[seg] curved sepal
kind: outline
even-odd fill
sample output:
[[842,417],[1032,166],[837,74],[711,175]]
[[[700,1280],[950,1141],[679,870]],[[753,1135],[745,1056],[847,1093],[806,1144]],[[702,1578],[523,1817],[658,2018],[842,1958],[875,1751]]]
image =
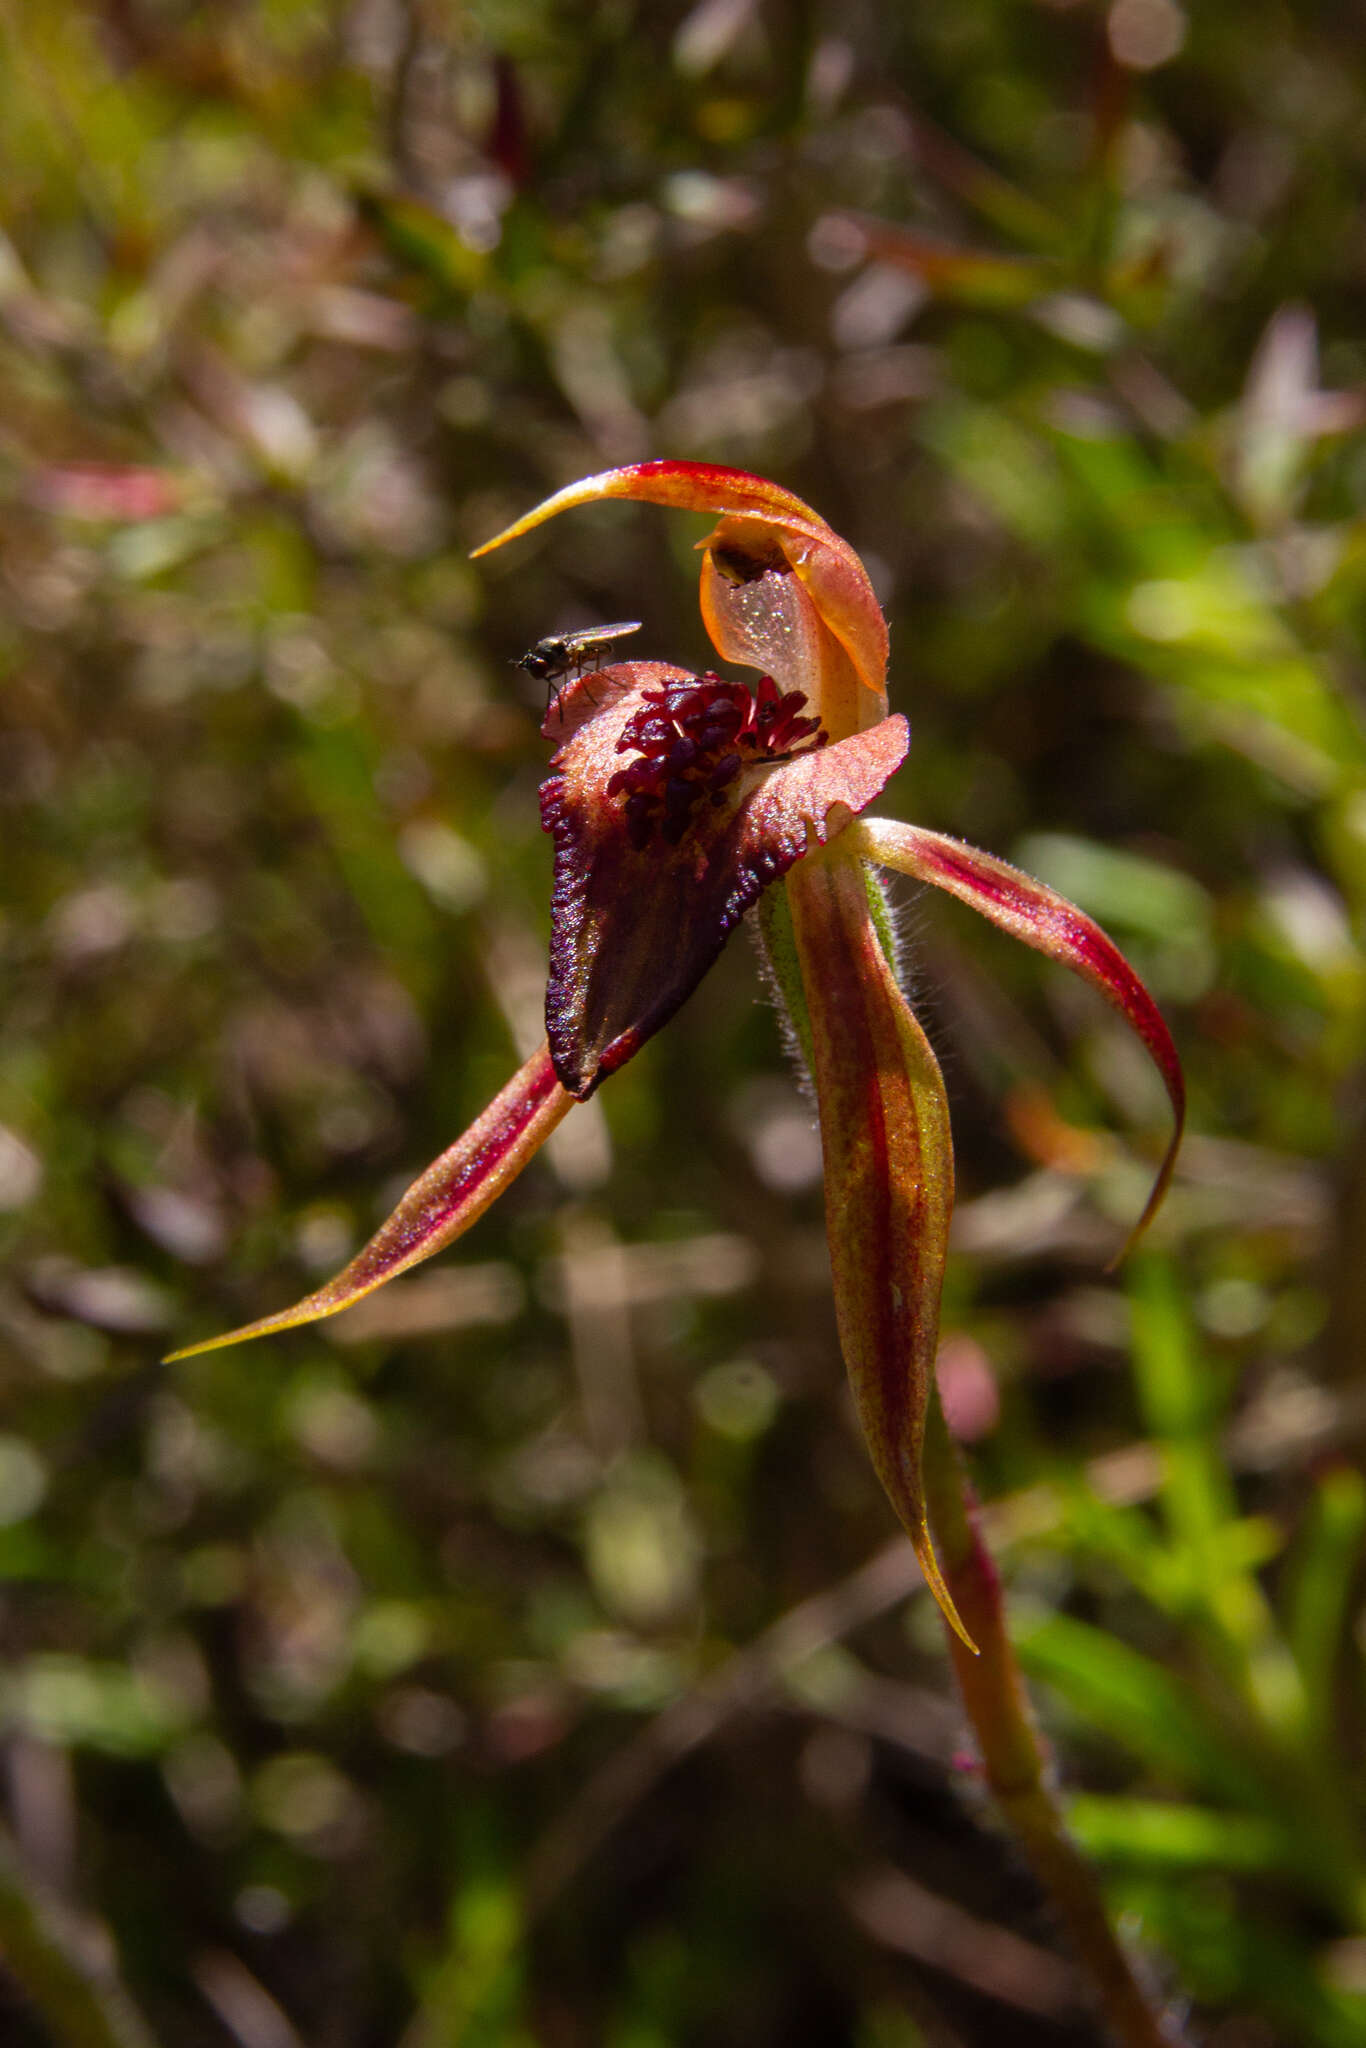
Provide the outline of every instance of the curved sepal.
[[786,882],[808,1017],[824,1159],[828,1232],[840,1339],[856,1404],[874,1467],[916,1549],[927,1583],[951,1627],[973,1649],[934,1554],[922,1480],[922,1457],[938,1337],[939,1308],[953,1198],[953,1164],[947,1100],[934,1054],[894,978],[874,927],[863,867],[841,847],[797,865]]
[[[888,638],[885,620],[857,552],[805,503],[783,487],[747,472],[713,464],[659,460],[629,465],[584,479],[551,496],[475,551],[476,557],[523,535],[563,511],[608,498],[632,499],[684,510],[721,513],[721,522],[703,544],[702,609],[708,631],[721,656],[772,673],[785,689],[802,689],[835,740],[867,726],[884,714]],[[794,609],[800,613],[801,666],[796,665],[789,627],[774,627],[770,613]],[[791,580],[801,601],[777,602],[776,577]],[[752,587],[768,580],[768,590],[760,594]]]
[[946,836],[904,823],[877,819],[859,823],[858,847],[869,858],[953,894],[1013,936],[1070,969],[1096,989],[1126,1021],[1145,1045],[1161,1076],[1173,1111],[1174,1130],[1146,1205],[1118,1258],[1125,1256],[1146,1229],[1169,1187],[1184,1127],[1185,1087],[1179,1056],[1157,1005],[1123,955],[1099,926],[1065,898],[1007,862]]
[[573,1105],[573,1099],[558,1085],[547,1046],[543,1045],[469,1129],[420,1175],[370,1242],[340,1273],[295,1305],[226,1334],[188,1346],[170,1355],[169,1362],[326,1318],[350,1306],[391,1279],[444,1248],[469,1228],[522,1170]]
[[608,498],[630,499],[684,510],[745,515],[805,532],[815,541],[833,533],[821,516],[785,488],[757,475],[721,465],[661,458],[627,465],[579,480],[549,497],[471,553],[474,559],[522,536],[561,512]]

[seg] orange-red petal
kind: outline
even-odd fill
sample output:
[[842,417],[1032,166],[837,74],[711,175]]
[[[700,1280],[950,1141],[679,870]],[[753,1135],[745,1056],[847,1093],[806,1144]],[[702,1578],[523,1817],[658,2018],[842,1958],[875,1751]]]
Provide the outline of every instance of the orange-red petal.
[[860,825],[858,845],[867,857],[955,895],[1022,942],[1066,966],[1095,988],[1123,1017],[1143,1043],[1160,1073],[1173,1110],[1174,1130],[1147,1203],[1120,1256],[1129,1250],[1149,1224],[1170,1183],[1185,1120],[1185,1084],[1178,1053],[1157,1005],[1133,969],[1104,931],[1067,899],[1005,861],[949,837],[905,823],[878,819]]

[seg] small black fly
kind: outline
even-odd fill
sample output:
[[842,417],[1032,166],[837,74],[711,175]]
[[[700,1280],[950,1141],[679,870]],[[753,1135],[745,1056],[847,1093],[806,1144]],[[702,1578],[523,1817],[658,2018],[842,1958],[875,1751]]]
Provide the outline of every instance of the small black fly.
[[515,664],[532,677],[547,684],[546,711],[557,694],[557,686],[570,676],[580,677],[597,663],[597,658],[614,641],[639,630],[642,622],[632,621],[594,627],[544,638],[527,651]]

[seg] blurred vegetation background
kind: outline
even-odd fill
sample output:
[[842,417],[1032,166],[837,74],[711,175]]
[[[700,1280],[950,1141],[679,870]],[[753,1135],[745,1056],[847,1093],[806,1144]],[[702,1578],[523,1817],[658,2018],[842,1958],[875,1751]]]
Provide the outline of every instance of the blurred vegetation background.
[[[6,2043],[342,2048],[1084,2046],[1100,2036],[1032,1885],[976,1796],[936,1626],[856,1435],[834,1337],[815,1135],[743,944],[452,1255],[318,1331],[161,1369],[160,1352],[287,1302],[340,1263],[540,1036],[550,859],[537,823],[540,693],[510,664],[543,633],[640,616],[639,653],[704,665],[690,521],[618,506],[586,511],[475,569],[467,550],[565,480],[652,453],[741,464],[795,487],[865,554],[892,622],[892,704],[912,718],[913,756],[884,805],[1021,861],[1099,916],[1148,980],[1183,1048],[1194,1112],[1175,1187],[1143,1259],[1106,1276],[1164,1138],[1161,1088],[1104,1006],[949,903],[904,900],[914,986],[951,1083],[961,1189],[942,1366],[1082,1836],[1164,1992],[1218,2048],[1366,2042],[1361,1555],[1366,1509],[1365,673],[1366,75],[1359,11],[1261,0],[972,0],[905,8],[858,0],[351,0],[10,0],[0,17],[0,1620],[3,1626],[0,2030]],[[96,1984],[67,2011],[45,1973],[44,1924]]]

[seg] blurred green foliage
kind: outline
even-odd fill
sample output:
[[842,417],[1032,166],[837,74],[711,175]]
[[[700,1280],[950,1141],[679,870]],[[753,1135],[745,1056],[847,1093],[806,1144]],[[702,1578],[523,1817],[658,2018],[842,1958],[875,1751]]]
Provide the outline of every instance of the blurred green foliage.
[[1097,2037],[1032,1891],[970,1798],[942,1656],[847,1410],[825,1279],[817,1146],[742,945],[453,1256],[322,1330],[162,1371],[158,1351],[278,1307],[341,1261],[538,1036],[550,863],[536,819],[540,705],[511,662],[542,633],[638,615],[643,653],[703,663],[687,523],[614,506],[583,513],[474,571],[466,550],[565,480],[652,453],[731,462],[780,477],[864,551],[893,625],[892,700],[914,723],[904,813],[1023,861],[1104,920],[1158,994],[1184,1050],[1195,1113],[1177,1184],[1128,1288],[1101,1270],[1138,1208],[1163,1123],[1159,1087],[1098,1004],[948,905],[906,906],[915,988],[949,1067],[962,1185],[942,1374],[1018,1603],[1022,1644],[1086,1842],[1165,1985],[1222,2048],[1366,2041],[1362,1747],[1366,929],[1365,65],[1350,15],[1270,2],[959,0],[952,6],[401,0],[118,0],[61,9],[14,0],[0,20],[0,1552],[6,1814],[28,1877],[0,1857],[10,1961],[0,2025],[21,2048],[86,2039],[21,1968],[25,1884],[108,1923],[130,1993],[163,2043],[588,2044],[1084,2043]]

